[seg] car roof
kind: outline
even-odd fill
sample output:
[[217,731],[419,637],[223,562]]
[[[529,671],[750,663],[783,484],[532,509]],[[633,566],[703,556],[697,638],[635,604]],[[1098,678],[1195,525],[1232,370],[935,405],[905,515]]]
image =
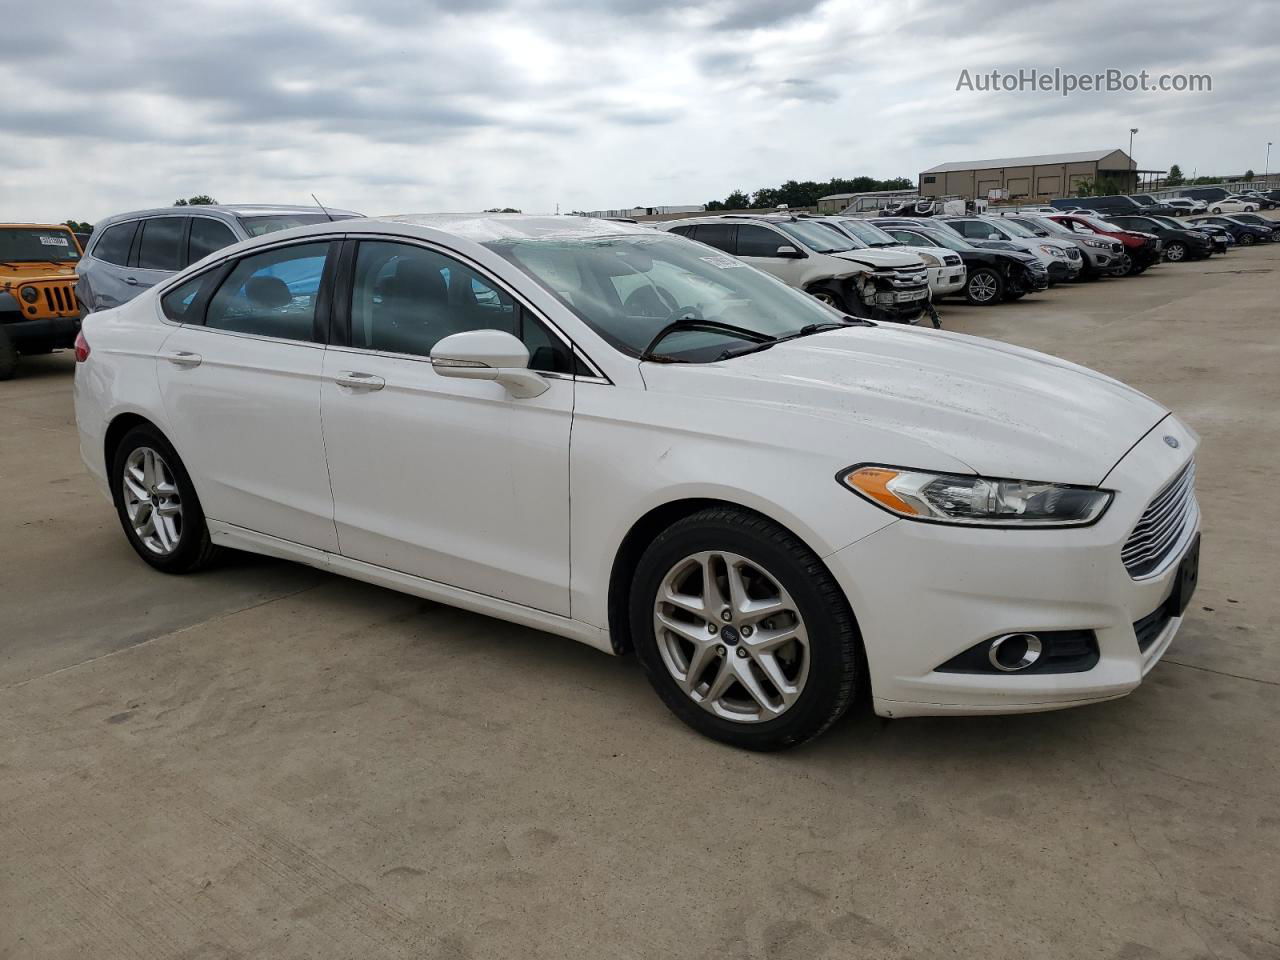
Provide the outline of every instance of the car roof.
[[65,224],[43,223],[6,223],[0,222],[0,229],[14,228],[21,229],[60,230],[72,232],[72,228]]
[[104,225],[115,222],[163,215],[176,216],[203,214],[213,214],[223,219],[239,217],[265,216],[302,213],[313,214],[336,214],[346,217],[360,217],[358,212],[332,207],[321,208],[314,205],[255,204],[198,204],[185,206],[174,206],[137,210],[113,215],[100,220],[96,226],[100,228]]

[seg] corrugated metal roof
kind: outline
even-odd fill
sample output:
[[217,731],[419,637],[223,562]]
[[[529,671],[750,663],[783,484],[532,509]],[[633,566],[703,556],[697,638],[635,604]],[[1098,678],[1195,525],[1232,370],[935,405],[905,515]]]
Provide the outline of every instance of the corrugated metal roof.
[[921,172],[925,174],[940,173],[958,171],[995,168],[1093,162],[1099,161],[1113,153],[1121,152],[1114,149],[991,159],[985,160],[943,163]]

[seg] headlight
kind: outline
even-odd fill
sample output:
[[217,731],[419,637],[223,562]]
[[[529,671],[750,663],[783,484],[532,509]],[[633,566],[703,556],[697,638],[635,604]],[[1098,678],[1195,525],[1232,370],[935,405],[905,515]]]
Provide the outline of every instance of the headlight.
[[916,255],[924,262],[927,267],[938,267],[942,266],[942,261],[936,257],[926,252],[920,252]]
[[1061,258],[1063,255],[1062,251],[1057,248],[1048,245],[1040,244],[1040,250],[1047,255],[1054,258]]
[[1112,492],[1089,487],[931,473],[892,467],[864,465],[850,468],[837,477],[842,483],[871,502],[901,517],[932,522],[985,526],[1078,526],[1090,524],[1100,517],[1112,499]]
[[1084,242],[1088,246],[1096,248],[1109,248],[1111,245],[1110,241],[1089,239],[1085,239]]
[[27,286],[22,288],[20,295],[23,301],[29,304],[32,304],[36,302],[38,298],[38,291],[35,287]]

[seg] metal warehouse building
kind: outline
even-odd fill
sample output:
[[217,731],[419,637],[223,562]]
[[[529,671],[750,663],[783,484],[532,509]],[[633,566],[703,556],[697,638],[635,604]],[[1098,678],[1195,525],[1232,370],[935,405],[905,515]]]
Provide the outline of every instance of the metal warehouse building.
[[1117,192],[1130,193],[1137,191],[1139,174],[1163,171],[1139,171],[1131,158],[1119,149],[1005,158],[940,164],[919,174],[919,194],[924,197],[958,196],[968,199],[988,199],[992,190],[1002,190],[1008,199],[1045,199],[1073,195],[1081,183],[1109,178],[1117,182]]

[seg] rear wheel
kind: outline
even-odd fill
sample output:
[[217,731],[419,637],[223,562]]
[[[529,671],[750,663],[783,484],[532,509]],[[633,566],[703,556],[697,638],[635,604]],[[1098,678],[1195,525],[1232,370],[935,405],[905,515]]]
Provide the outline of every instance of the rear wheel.
[[1005,292],[1005,285],[1004,280],[997,271],[987,267],[981,267],[969,274],[964,291],[967,302],[977,305],[987,305],[1000,302],[1004,298]]
[[134,428],[122,440],[113,457],[111,479],[113,497],[124,532],[139,556],[153,567],[167,573],[189,573],[204,567],[216,556],[217,548],[212,544],[203,512],[191,480],[175,450],[155,428],[145,425]]
[[843,593],[819,558],[789,532],[757,514],[731,507],[712,507],[681,520],[661,534],[643,554],[633,580],[629,616],[639,658],[658,695],[681,720],[704,735],[743,748],[768,751],[792,747],[820,735],[852,704],[862,661],[860,636]]

